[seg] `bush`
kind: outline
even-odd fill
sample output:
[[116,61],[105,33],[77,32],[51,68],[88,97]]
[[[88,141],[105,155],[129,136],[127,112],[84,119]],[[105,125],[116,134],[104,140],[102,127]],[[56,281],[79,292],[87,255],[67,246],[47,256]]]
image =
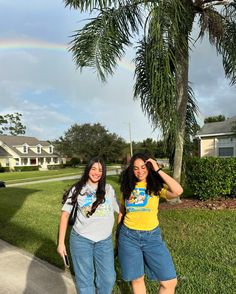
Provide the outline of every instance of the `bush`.
[[39,166],[18,166],[13,169],[16,171],[38,171],[39,170]]
[[236,158],[225,158],[207,157],[205,158],[190,158],[187,163],[186,169],[187,183],[192,190],[195,198],[202,200],[213,199],[221,198],[219,197],[232,195],[235,191],[236,185]]
[[48,170],[57,170],[65,168],[66,167],[62,164],[58,164],[60,165],[47,165]]
[[11,172],[13,170],[9,167],[4,167],[4,172]]
[[2,167],[0,163],[0,173],[9,172],[10,172],[10,168],[8,167]]
[[74,157],[70,159],[71,160],[67,162],[67,166],[76,167],[78,167],[79,166],[81,162],[79,158]]

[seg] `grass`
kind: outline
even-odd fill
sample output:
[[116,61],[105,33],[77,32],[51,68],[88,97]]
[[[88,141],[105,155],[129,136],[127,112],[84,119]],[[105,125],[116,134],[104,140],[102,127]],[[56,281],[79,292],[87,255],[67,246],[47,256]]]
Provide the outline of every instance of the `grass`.
[[[235,210],[221,210],[217,211],[194,209],[162,210],[159,217],[162,231],[167,244],[172,254],[175,263],[179,281],[177,288],[176,293],[181,294],[204,294],[225,293],[230,294],[236,293],[235,277],[236,275],[236,260],[235,256],[236,248],[236,235],[235,231],[236,215]],[[63,268],[63,262],[56,252],[57,236],[61,205],[61,196],[63,191],[71,185],[74,181],[60,181],[48,183],[40,183],[16,187],[0,188],[0,208],[1,212],[0,217],[0,238],[37,256],[59,267]],[[121,280],[118,265],[116,260],[117,274],[117,282],[114,288],[114,293],[119,294],[127,294],[131,293],[129,285]],[[147,281],[148,294],[157,293],[158,283]],[[109,176],[108,179],[119,195],[119,187],[116,176]]]
[[64,169],[53,170],[37,171],[30,171],[14,172],[10,172],[0,173],[0,180],[1,180],[6,182],[6,184],[16,183],[24,181],[29,181],[45,179],[56,177],[75,175],[81,172],[81,168],[66,168]]
[[[35,171],[10,172],[0,173],[0,181],[4,181],[7,185],[12,184],[30,181],[34,181],[47,179],[60,177],[69,176],[80,174],[84,167],[79,167],[77,168],[67,168],[55,170]],[[113,170],[115,166],[110,166],[106,168],[108,169],[106,170]]]

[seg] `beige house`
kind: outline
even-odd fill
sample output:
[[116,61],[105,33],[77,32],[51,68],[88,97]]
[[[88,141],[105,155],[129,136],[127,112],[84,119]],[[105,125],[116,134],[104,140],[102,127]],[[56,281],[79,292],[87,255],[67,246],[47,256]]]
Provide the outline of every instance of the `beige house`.
[[225,120],[226,121],[218,122],[206,123],[199,132],[198,132],[196,136],[199,140],[200,157],[212,156],[215,157],[236,157],[236,116],[233,117]]
[[54,146],[48,142],[39,140],[34,137],[20,136],[0,135],[0,162],[2,167],[9,167],[12,171],[16,167],[31,166],[38,166],[42,169],[47,169],[49,165],[58,165],[63,163],[63,159],[56,154],[54,150]]

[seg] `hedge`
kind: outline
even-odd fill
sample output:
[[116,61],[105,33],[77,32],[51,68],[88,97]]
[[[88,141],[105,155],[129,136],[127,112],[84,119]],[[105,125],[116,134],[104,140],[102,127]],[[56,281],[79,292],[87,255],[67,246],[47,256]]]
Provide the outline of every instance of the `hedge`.
[[2,167],[0,164],[0,173],[9,172],[11,171],[9,167]]
[[47,169],[50,170],[56,170],[65,168],[65,165],[61,164],[57,165],[47,165]]
[[186,166],[186,171],[187,183],[193,192],[195,198],[202,200],[212,199],[216,199],[224,196],[231,196],[236,194],[236,158],[220,158],[212,157],[198,158],[194,157],[189,159]]
[[15,166],[14,169],[16,171],[37,171],[39,170],[39,166]]

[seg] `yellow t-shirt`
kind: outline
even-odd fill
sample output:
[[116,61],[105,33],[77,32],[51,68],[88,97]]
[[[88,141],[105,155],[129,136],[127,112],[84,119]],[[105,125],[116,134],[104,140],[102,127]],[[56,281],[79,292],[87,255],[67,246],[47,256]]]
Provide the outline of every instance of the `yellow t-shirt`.
[[125,204],[123,198],[122,203],[126,208],[126,212],[124,220],[124,223],[128,228],[136,230],[145,230],[149,231],[157,227],[159,223],[158,218],[158,213],[159,197],[166,198],[166,188],[162,188],[158,196],[152,195],[148,195],[146,189],[146,182],[138,182],[135,187],[131,194],[130,198],[125,200]]

